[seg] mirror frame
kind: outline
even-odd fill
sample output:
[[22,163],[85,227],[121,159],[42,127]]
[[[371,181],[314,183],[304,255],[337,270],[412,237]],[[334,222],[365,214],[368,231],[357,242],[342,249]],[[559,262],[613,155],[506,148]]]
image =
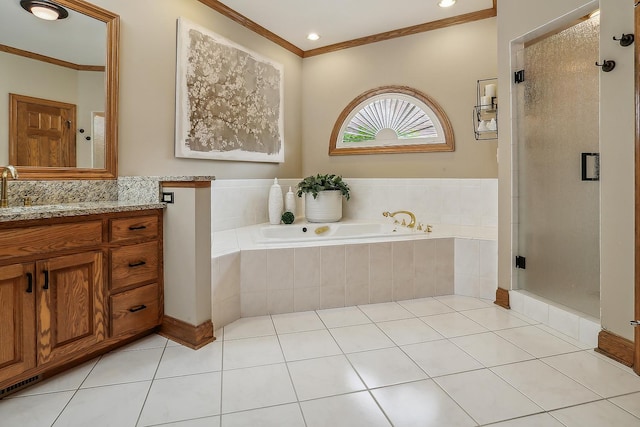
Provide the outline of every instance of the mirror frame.
[[120,19],[118,15],[82,0],[54,0],[57,4],[103,22],[107,25],[107,37],[105,72],[105,169],[83,168],[16,166],[20,179],[31,180],[57,180],[104,179],[117,179],[118,125],[119,64],[119,49]]

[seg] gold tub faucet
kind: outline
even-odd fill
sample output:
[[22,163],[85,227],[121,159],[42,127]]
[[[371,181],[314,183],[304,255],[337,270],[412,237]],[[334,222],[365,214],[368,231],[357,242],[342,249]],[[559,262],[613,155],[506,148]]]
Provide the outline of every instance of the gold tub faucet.
[[10,165],[6,165],[1,174],[1,191],[0,208],[8,208],[8,188],[7,184],[9,173],[13,179],[17,179],[18,175],[17,171],[14,166]]
[[402,225],[406,226],[409,228],[414,228],[416,224],[416,219],[415,215],[411,212],[409,211],[402,210],[391,213],[387,211],[383,212],[383,216],[388,217],[390,217],[394,218],[396,214],[405,214],[409,216],[410,220],[409,225],[408,223],[407,225],[405,220],[403,220]]

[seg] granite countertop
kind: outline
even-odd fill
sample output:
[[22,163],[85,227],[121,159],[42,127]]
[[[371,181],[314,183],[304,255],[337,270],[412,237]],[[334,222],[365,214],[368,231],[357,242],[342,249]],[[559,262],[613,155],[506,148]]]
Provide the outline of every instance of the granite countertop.
[[58,204],[10,207],[8,208],[0,208],[0,222],[40,219],[63,217],[118,212],[133,211],[151,209],[163,209],[167,206],[163,203],[138,203],[118,201],[103,201],[96,202],[62,203]]

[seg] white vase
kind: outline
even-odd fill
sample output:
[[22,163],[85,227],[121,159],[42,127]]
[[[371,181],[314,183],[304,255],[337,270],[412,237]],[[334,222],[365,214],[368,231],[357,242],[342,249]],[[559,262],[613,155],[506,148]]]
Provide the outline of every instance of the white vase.
[[284,206],[284,211],[286,211],[291,212],[295,217],[296,213],[296,204],[295,195],[293,192],[291,187],[290,186],[288,191],[285,195]]
[[342,195],[340,190],[329,190],[319,192],[316,199],[314,199],[312,194],[309,193],[305,194],[305,216],[307,221],[316,223],[321,222],[338,222],[342,217]]
[[270,224],[275,225],[280,224],[283,211],[283,197],[281,188],[276,177],[273,184],[270,189],[268,200],[268,208],[269,220]]

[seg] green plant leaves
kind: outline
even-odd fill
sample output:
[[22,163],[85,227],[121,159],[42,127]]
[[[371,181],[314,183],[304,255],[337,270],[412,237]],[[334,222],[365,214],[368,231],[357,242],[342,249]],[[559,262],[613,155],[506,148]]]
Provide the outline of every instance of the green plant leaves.
[[316,199],[320,191],[333,190],[339,190],[348,201],[350,197],[350,189],[347,183],[343,181],[342,177],[334,174],[318,174],[314,176],[312,175],[305,178],[297,185],[297,196],[301,198],[303,193],[311,194]]

